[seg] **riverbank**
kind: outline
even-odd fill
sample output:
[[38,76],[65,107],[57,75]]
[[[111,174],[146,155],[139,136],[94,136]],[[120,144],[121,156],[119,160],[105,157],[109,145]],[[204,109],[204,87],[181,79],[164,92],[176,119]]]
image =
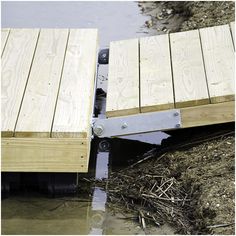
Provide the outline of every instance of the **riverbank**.
[[146,27],[155,30],[157,34],[191,30],[199,28],[208,27],[219,25],[227,24],[235,20],[235,5],[234,1],[188,1],[176,2],[170,1],[166,2],[139,2],[139,6],[142,14],[149,16],[151,19],[145,22]]
[[157,148],[149,151],[138,160],[130,166],[119,171],[113,171],[105,182],[109,201],[113,206],[118,204],[121,209],[133,214],[133,218],[137,220],[143,228],[148,233],[148,227],[153,226],[158,227],[167,223],[176,229],[175,233],[188,234],[234,234],[234,155],[235,151],[234,146],[235,141],[233,124],[188,130],[188,133],[181,132],[177,134],[172,133],[172,137],[164,142],[161,149]]

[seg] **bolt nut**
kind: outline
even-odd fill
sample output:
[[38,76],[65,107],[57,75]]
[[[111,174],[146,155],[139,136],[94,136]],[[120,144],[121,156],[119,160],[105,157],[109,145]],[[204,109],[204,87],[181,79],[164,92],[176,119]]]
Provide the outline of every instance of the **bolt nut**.
[[127,123],[123,123],[121,127],[123,129],[127,128],[128,127]]
[[179,116],[179,114],[180,113],[176,112],[175,111],[174,116]]
[[94,130],[94,133],[98,136],[102,135],[104,131],[104,127],[102,125],[99,125],[95,126],[93,130]]
[[180,128],[181,125],[180,124],[176,124],[175,128],[176,126],[176,128]]

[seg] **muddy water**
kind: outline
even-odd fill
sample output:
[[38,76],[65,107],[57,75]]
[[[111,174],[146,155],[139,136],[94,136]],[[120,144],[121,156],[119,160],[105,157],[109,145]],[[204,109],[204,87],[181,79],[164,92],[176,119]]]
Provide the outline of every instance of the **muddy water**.
[[[124,219],[124,216],[120,213],[114,215],[110,209],[105,209],[104,204],[101,204],[101,199],[97,196],[96,202],[82,202],[80,198],[76,201],[77,198],[70,199],[66,198],[54,199],[48,199],[38,196],[31,196],[30,198],[28,197],[11,197],[3,202],[2,217],[2,234],[22,234],[26,235],[33,234],[53,234],[58,235],[62,234],[66,235],[81,234],[95,234],[99,235],[104,234],[144,234],[144,232],[137,224],[130,220]],[[148,229],[148,232],[155,234],[173,234],[173,232],[167,225],[158,230]],[[7,204],[10,207],[6,207]]]
[[[2,201],[2,218],[1,216],[2,234],[133,234],[173,234],[174,230],[170,226],[166,225],[159,228],[153,227],[147,228],[144,232],[140,227],[136,219],[127,219],[127,215],[106,206],[107,196],[106,192],[96,186],[89,189],[88,193],[80,193],[69,197],[62,196],[54,198],[49,198],[34,187],[34,191],[29,191],[27,188],[17,193],[11,193],[10,197]],[[136,2],[72,2],[68,3],[64,2],[2,2],[2,27],[42,27],[53,28],[58,27],[83,28],[99,28],[100,48],[108,47],[110,41],[146,36],[154,33],[150,30],[148,31],[144,26],[144,22],[150,19],[149,17],[142,15]],[[139,135],[124,137],[118,140],[112,140],[112,145],[113,153],[99,150],[95,151],[91,159],[89,175],[97,179],[107,178],[111,168],[115,168],[121,160],[126,161],[149,149],[153,146],[147,143],[158,144],[167,135],[156,132],[148,135]],[[98,76],[98,88],[102,88],[106,91],[108,66],[100,66]],[[105,102],[105,97],[100,97],[97,101],[100,105],[101,112],[100,116],[104,116]],[[138,150],[136,141],[129,141],[126,139],[140,140],[146,143],[138,143]],[[33,176],[25,175],[24,180],[30,179]],[[131,151],[137,149],[135,153]]]

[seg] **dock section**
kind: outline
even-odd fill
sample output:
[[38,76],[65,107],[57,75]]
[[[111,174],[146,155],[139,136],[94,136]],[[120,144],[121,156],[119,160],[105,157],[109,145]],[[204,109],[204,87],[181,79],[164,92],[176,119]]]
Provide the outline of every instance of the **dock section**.
[[155,112],[173,109],[180,109],[181,117],[181,127],[183,128],[221,123],[234,121],[235,81],[235,55],[234,32],[234,21],[231,24],[205,28],[183,32],[173,33],[137,39],[133,39],[111,42],[110,49],[108,83],[106,114],[107,118],[134,115],[142,113]]
[[2,171],[51,172],[87,172],[88,168],[91,136],[91,119],[93,111],[94,89],[97,61],[98,33],[96,29],[2,29],[1,53],[2,57],[2,105],[1,109],[2,119],[1,133],[2,137]]

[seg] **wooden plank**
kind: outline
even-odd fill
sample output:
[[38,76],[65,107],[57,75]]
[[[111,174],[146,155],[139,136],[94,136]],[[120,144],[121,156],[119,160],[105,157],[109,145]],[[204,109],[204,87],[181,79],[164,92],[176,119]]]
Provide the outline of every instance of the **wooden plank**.
[[182,32],[170,34],[171,52],[172,58],[173,74],[174,86],[175,100],[176,108],[200,105],[207,104],[209,103],[209,98],[206,79],[205,75],[204,66],[201,49],[200,39],[198,30],[194,30],[192,31]]
[[232,36],[234,44],[235,47],[235,22],[231,22],[230,25]]
[[193,127],[216,124],[222,123],[233,122],[235,121],[235,102],[233,101],[229,101],[231,102],[227,102],[215,104],[211,104],[200,106],[180,109],[182,126],[183,128],[192,127]]
[[97,51],[98,33],[96,29],[81,29],[77,30],[75,29],[70,31],[70,33],[63,72],[56,110],[52,131],[52,137],[87,137],[89,132],[91,119],[94,91],[94,83],[96,68]]
[[169,38],[167,34],[163,35],[141,38],[140,41],[140,102],[141,112],[148,112],[169,109],[174,108],[174,103],[173,90],[171,68],[170,57],[169,42]]
[[132,39],[130,40],[118,41],[110,43],[109,63],[108,84],[107,96],[106,113],[107,117],[118,116],[133,114],[139,113],[139,55],[138,51],[139,45],[138,39]]
[[20,107],[28,77],[37,41],[39,30],[37,29],[12,29],[8,39],[8,42],[5,48],[4,53],[2,59],[2,77],[1,90],[2,94],[1,103],[1,117],[2,127],[1,129],[3,137],[9,136],[13,136],[13,134],[16,122]]
[[26,172],[87,172],[88,168],[88,162],[89,154],[87,151],[89,145],[90,147],[90,141],[86,139],[64,139],[42,138],[2,138],[1,142],[2,146],[2,171],[7,172],[12,172],[10,171],[19,172],[17,171]]
[[68,34],[68,30],[64,29],[41,29],[40,35],[30,75],[25,94],[15,131],[15,137],[50,137],[51,128],[53,119],[54,112],[60,81],[63,64],[67,42]]
[[5,29],[1,29],[1,55],[2,55],[7,41],[9,33],[10,33],[10,30],[6,28]]
[[206,72],[211,103],[215,103],[229,101],[234,100],[234,94],[235,62],[234,49],[230,31],[229,25],[222,25],[224,26],[219,26],[200,29],[201,40],[202,44]]

